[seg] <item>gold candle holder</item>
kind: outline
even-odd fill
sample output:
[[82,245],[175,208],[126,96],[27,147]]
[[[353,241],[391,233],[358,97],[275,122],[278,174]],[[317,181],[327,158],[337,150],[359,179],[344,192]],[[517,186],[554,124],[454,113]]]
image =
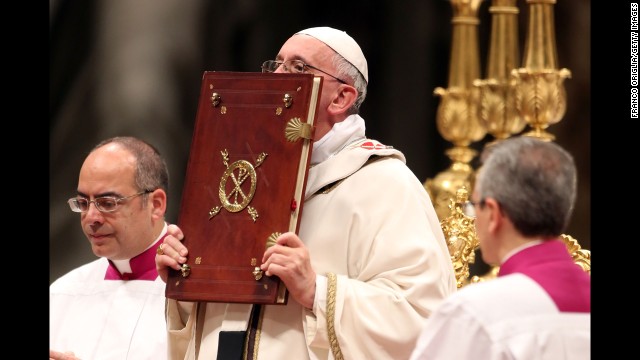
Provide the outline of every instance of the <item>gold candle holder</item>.
[[520,60],[519,56],[518,35],[518,18],[519,10],[516,6],[516,0],[493,0],[489,10],[492,15],[491,32],[486,75],[486,79],[474,81],[474,85],[480,89],[480,109],[479,116],[482,123],[489,133],[498,141],[509,137],[522,131],[527,123],[517,110],[514,83],[511,77],[511,72],[516,69]]
[[452,165],[433,179],[428,179],[424,184],[434,204],[436,212],[440,219],[444,219],[449,213],[449,200],[455,198],[457,189],[464,187],[471,190],[474,182],[474,172],[469,163],[478,153],[469,147],[470,143],[480,140],[486,135],[486,131],[478,119],[478,89],[473,86],[473,81],[479,78],[480,72],[478,37],[478,30],[479,20],[477,15],[479,6],[482,0],[451,0],[453,11],[453,34],[448,84],[448,89],[438,87],[433,92],[441,98],[436,117],[436,124],[438,130],[445,140],[453,143],[454,147],[446,151],[446,155],[452,160]]
[[554,136],[546,131],[547,127],[560,121],[565,114],[567,102],[563,81],[571,76],[571,72],[567,69],[557,69],[557,51],[556,46],[553,5],[557,2],[553,0],[527,0],[529,7],[529,23],[525,45],[525,54],[523,60],[523,67],[512,71],[512,77],[515,82],[515,89],[516,105],[520,114],[533,130],[522,135],[535,137],[547,141],[555,140]]

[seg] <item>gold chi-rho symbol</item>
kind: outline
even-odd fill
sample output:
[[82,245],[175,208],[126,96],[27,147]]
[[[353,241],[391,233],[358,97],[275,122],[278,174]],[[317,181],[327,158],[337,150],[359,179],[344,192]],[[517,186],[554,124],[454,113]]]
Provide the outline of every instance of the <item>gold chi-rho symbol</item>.
[[[213,218],[223,208],[232,213],[241,211],[245,208],[248,208],[248,212],[254,222],[259,216],[255,208],[248,206],[255,193],[257,181],[257,175],[255,169],[260,166],[267,156],[264,152],[259,155],[254,166],[246,160],[239,160],[229,165],[228,151],[226,149],[221,152],[223,164],[227,167],[221,178],[219,186],[219,198],[221,202],[221,206],[215,206],[209,212],[209,219]],[[245,193],[242,186],[246,181],[250,181],[250,187],[248,193]],[[231,191],[227,193],[227,182],[231,180]]]

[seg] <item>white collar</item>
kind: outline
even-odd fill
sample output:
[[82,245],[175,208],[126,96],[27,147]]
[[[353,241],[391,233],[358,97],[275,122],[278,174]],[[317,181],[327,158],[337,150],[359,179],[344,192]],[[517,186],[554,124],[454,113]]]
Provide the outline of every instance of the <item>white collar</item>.
[[335,123],[330,131],[319,140],[313,143],[313,148],[311,158],[311,165],[315,165],[324,161],[338,152],[354,141],[364,138],[366,129],[364,119],[357,114],[354,114],[349,116],[341,122]]
[[[124,259],[122,260],[111,260],[113,264],[121,274],[127,273],[131,273],[132,271],[130,264],[130,259]],[[166,222],[165,223],[163,229],[158,237],[146,248],[140,253],[142,253],[150,248],[167,232],[167,228],[168,226]]]

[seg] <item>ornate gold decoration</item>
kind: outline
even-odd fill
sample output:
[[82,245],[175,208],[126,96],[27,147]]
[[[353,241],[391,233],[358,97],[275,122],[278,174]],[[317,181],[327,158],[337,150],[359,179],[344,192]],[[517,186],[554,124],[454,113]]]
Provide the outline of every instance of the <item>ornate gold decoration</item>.
[[187,277],[190,275],[190,270],[191,270],[189,265],[187,264],[182,264],[181,269],[181,273],[182,277],[186,278]]
[[290,108],[292,104],[293,100],[293,97],[289,94],[285,94],[283,97],[283,102],[286,108]]
[[554,136],[546,131],[547,127],[560,121],[566,112],[566,93],[563,82],[572,75],[568,69],[557,70],[557,56],[553,7],[557,1],[553,0],[527,0],[529,7],[529,23],[525,47],[525,54],[523,62],[523,67],[512,71],[512,77],[515,82],[515,94],[517,110],[532,129],[523,135],[534,137],[547,141],[554,140]]
[[475,180],[475,175],[469,163],[476,156],[477,152],[469,147],[472,142],[479,141],[486,135],[486,131],[480,122],[478,117],[479,89],[473,86],[473,81],[480,77],[480,67],[477,29],[479,22],[477,11],[482,0],[451,0],[454,14],[452,21],[453,27],[453,35],[448,84],[448,89],[438,87],[433,92],[442,98],[437,112],[436,123],[438,131],[448,141],[453,143],[454,147],[446,151],[446,155],[452,160],[451,166],[432,180],[428,179],[424,184],[431,198],[439,218],[443,219],[449,214],[449,201],[455,197],[457,189],[464,187],[471,190]]
[[277,115],[281,115],[283,111],[282,107],[277,107],[275,113]]
[[[246,207],[253,197],[255,191],[257,180],[257,175],[251,163],[245,160],[238,160],[230,165],[224,173],[220,182],[219,191],[219,197],[223,207],[230,212],[237,212],[242,210]],[[250,179],[251,185],[249,192],[246,195],[241,188],[241,186],[248,177]],[[226,184],[228,179],[231,179],[233,183],[233,189],[230,194],[226,194]],[[241,201],[239,203],[238,201],[240,197]]]
[[[221,202],[221,206],[215,206],[209,212],[209,219],[218,214],[222,207],[230,212],[238,212],[246,208],[254,196],[257,184],[257,175],[254,169],[261,165],[267,156],[264,152],[260,154],[256,160],[255,167],[249,162],[245,160],[239,160],[229,165],[228,151],[226,149],[221,152],[223,163],[227,167],[221,178],[219,186],[219,198]],[[254,223],[259,215],[256,209],[249,207],[248,211]],[[241,187],[248,178],[250,181],[250,189],[246,195]],[[229,178],[233,183],[233,189],[228,195],[226,192],[226,185]]]
[[480,100],[479,119],[488,132],[497,140],[502,140],[522,131],[526,125],[525,121],[517,110],[516,103],[514,82],[511,78],[511,72],[519,65],[518,26],[518,15],[519,11],[516,5],[516,0],[493,0],[489,11],[492,15],[490,45],[487,66],[486,79],[474,81],[474,85],[480,89]]
[[199,264],[197,265],[201,264],[202,259],[199,255],[197,258],[196,256],[195,263],[195,264]]
[[210,219],[217,215],[222,208],[221,206],[214,206],[209,212],[209,219]]
[[329,339],[330,347],[335,360],[343,360],[344,359],[335,330],[335,311],[337,295],[337,276],[333,273],[327,273],[327,294],[326,317],[327,334]]
[[285,137],[289,142],[294,142],[301,138],[308,139],[312,139],[312,127],[308,124],[302,122],[300,118],[296,117],[290,119],[285,128]]
[[[436,88],[433,93],[442,97],[436,118],[438,130],[444,139],[453,143],[454,147],[445,152],[452,161],[452,165],[433,179],[428,179],[424,184],[431,198],[441,223],[454,264],[458,286],[465,284],[468,277],[468,265],[475,261],[475,251],[469,253],[469,247],[462,247],[465,241],[474,250],[478,247],[473,220],[465,221],[458,195],[458,189],[464,188],[472,191],[475,180],[474,171],[468,163],[478,154],[467,146],[472,142],[480,140],[488,131],[497,141],[521,132],[527,123],[533,129],[523,135],[550,141],[555,137],[546,131],[547,127],[561,120],[566,110],[566,95],[563,82],[572,75],[568,69],[558,69],[553,8],[557,0],[526,0],[529,7],[529,20],[522,68],[516,68],[515,64],[519,55],[518,45],[517,0],[493,0],[489,11],[492,15],[492,28],[486,78],[482,80],[478,79],[479,69],[477,38],[477,11],[482,0],[451,0],[453,8],[453,34],[448,89]],[[590,251],[581,249],[577,242],[568,235],[561,235],[577,265],[590,273]],[[500,268],[495,266],[484,275],[471,277],[470,283],[482,282],[496,277]],[[461,233],[467,237],[460,241]]]
[[247,206],[247,210],[248,214],[249,214],[254,222],[256,222],[256,221],[259,216],[259,215],[256,209],[251,206]]
[[457,190],[455,200],[451,198],[450,205],[450,216],[441,221],[440,223],[443,230],[455,272],[456,277],[457,287],[460,288],[466,284],[470,274],[468,265],[475,262],[475,249],[479,247],[479,243],[475,232],[474,219],[465,215],[462,208],[469,198],[469,193],[465,187],[462,187]]
[[279,232],[273,232],[268,238],[266,242],[266,248],[268,248],[276,244],[276,239],[282,234]]
[[256,281],[260,280],[261,279],[263,275],[263,271],[259,268],[261,267],[256,266],[252,272]]
[[586,272],[591,274],[591,270],[590,251],[582,248],[574,238],[569,235],[563,234],[562,233],[561,238],[565,243],[570,254],[575,263],[579,266]]
[[221,100],[221,96],[218,93],[214,92],[213,92],[210,99],[213,107],[217,107],[219,104]]

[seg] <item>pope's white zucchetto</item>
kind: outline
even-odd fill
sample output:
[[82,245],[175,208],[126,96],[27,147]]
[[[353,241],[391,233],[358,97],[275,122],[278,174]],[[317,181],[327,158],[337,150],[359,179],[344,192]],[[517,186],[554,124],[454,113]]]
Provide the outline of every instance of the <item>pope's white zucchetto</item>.
[[366,59],[360,47],[356,41],[344,31],[339,30],[329,27],[316,27],[312,28],[309,28],[296,33],[295,35],[302,34],[311,36],[319,40],[327,45],[353,65],[356,67],[363,76],[366,82],[368,83],[368,68]]

